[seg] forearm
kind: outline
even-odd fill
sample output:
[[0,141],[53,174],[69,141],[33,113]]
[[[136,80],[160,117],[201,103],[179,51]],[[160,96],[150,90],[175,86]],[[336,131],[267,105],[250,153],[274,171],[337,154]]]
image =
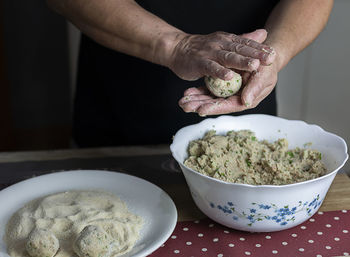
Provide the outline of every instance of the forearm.
[[68,19],[74,24],[84,33],[99,43],[111,49],[162,65],[167,66],[167,62],[170,58],[169,55],[174,47],[186,34],[178,29],[170,25],[161,19],[145,10],[132,0],[100,0],[96,1],[92,0],[47,0],[50,7]]
[[269,33],[265,43],[273,47],[277,53],[276,64],[279,71],[297,54],[313,41],[322,30],[326,24],[333,5],[333,0],[282,0],[275,8],[269,17],[265,27]]

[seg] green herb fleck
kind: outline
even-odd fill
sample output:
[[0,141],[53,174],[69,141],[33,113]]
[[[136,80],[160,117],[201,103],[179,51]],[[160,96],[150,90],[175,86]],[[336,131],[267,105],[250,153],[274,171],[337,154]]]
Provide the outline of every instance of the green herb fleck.
[[248,167],[251,167],[251,161],[248,159],[246,159],[246,163]]
[[225,177],[227,176],[225,174],[221,172],[217,172],[220,176]]
[[252,136],[251,139],[252,141],[256,141],[256,137],[254,136]]
[[322,158],[322,154],[320,152],[318,156],[319,160],[323,159]]
[[294,158],[294,156],[293,152],[290,151],[286,153],[292,158]]
[[231,94],[233,94],[233,90],[229,90],[227,91]]

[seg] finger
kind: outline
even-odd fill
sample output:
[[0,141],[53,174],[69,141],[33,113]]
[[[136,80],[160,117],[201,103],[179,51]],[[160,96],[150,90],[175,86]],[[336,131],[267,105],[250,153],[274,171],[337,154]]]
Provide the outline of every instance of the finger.
[[[270,65],[274,60],[276,56],[276,53],[272,50],[266,50],[269,48],[260,47],[260,49],[255,48],[245,44],[237,42],[232,42],[234,43],[228,43],[225,47],[224,49],[228,51],[234,52],[238,54],[260,60],[261,64],[266,65]],[[250,39],[245,39],[248,40]],[[255,41],[250,41],[253,42]]]
[[254,59],[250,57],[246,57],[229,51],[223,50],[219,50],[217,53],[217,59],[220,64],[227,68],[231,68],[240,70],[251,71],[257,70],[260,64],[260,62],[258,59]]
[[221,98],[213,102],[203,104],[197,109],[197,113],[201,116],[213,115],[224,114],[241,111],[247,108],[243,105],[239,96],[232,96],[226,99],[222,98]]
[[236,35],[233,35],[232,43],[237,43],[248,46],[255,49],[260,50],[264,52],[273,53],[274,51],[275,50],[271,47],[267,45],[263,44],[251,39]]
[[184,91],[184,96],[195,95],[199,94],[200,95],[206,94],[210,94],[209,90],[204,86],[202,86],[197,88],[195,87],[189,88]]
[[258,29],[254,31],[253,32],[241,34],[240,36],[245,38],[253,40],[259,43],[263,43],[266,40],[267,36],[267,31],[264,29]]
[[205,59],[199,64],[199,68],[203,76],[204,75],[211,76],[217,78],[219,78],[225,80],[229,80],[233,78],[234,74],[234,72],[233,71],[229,69],[224,67],[216,62],[209,59]]
[[255,100],[254,105],[256,106],[269,95],[272,91],[274,87],[274,85],[272,85],[270,86],[265,88]]
[[191,101],[179,106],[186,112],[196,112],[198,108],[204,104],[208,104],[217,101],[216,99],[208,99],[206,100]]
[[245,85],[247,84],[251,75],[252,74],[248,72],[244,72],[241,74],[242,78],[242,84]]
[[179,101],[178,104],[181,106],[189,102],[194,101],[204,100],[213,99],[213,96],[209,95],[203,95],[197,94],[195,95],[190,95],[182,97]]
[[255,100],[260,94],[263,90],[264,89],[263,87],[262,78],[261,80],[262,73],[259,71],[255,72],[253,72],[250,77],[248,82],[242,91],[242,102],[247,106],[251,106]]
[[272,91],[276,84],[277,79],[274,75],[269,73],[265,73],[264,71],[259,71],[257,72],[253,72],[248,82],[244,88],[243,89],[241,95],[242,101],[246,106],[250,106],[262,95],[266,94],[265,97]]

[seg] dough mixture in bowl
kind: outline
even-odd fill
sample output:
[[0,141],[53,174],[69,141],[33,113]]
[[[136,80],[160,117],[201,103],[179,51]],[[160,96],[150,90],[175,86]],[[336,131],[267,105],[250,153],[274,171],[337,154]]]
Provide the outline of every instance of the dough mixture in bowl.
[[125,204],[116,196],[110,193],[95,191],[68,191],[47,196],[31,201],[13,215],[7,225],[5,239],[8,249],[9,255],[13,257],[69,257],[73,256],[86,257],[112,257],[121,255],[131,250],[138,238],[143,224],[142,218],[129,212]]
[[215,131],[211,130],[201,139],[191,141],[188,148],[189,156],[183,163],[188,167],[205,175],[228,182],[257,185],[281,185],[294,183],[308,180],[316,178],[326,174],[326,169],[321,160],[322,156],[320,152],[315,150],[298,148],[292,149],[288,149],[288,141],[285,139],[279,139],[272,143],[257,140],[254,133],[250,130],[230,131],[225,135],[216,135]]

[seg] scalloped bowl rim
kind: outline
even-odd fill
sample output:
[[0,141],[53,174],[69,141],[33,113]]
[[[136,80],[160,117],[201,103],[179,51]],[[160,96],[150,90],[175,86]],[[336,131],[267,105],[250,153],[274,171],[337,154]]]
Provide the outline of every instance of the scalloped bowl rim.
[[[333,133],[329,132],[325,130],[319,126],[314,124],[310,124],[304,121],[298,120],[290,120],[283,118],[275,116],[263,114],[246,114],[248,115],[232,116],[224,115],[214,118],[208,118],[198,123],[192,125],[186,126],[178,130],[173,139],[173,143],[169,146],[173,157],[181,166],[189,171],[194,174],[210,181],[215,182],[219,184],[230,185],[252,188],[279,188],[294,187],[299,185],[303,185],[321,180],[333,175],[333,174],[338,172],[340,168],[342,168],[348,159],[349,156],[347,152],[347,145],[344,139],[337,135]],[[330,172],[320,177],[300,182],[282,185],[254,185],[228,182],[211,177],[200,173],[184,165],[179,159],[175,152],[176,143],[176,139],[187,133],[197,127],[204,127],[208,124],[212,124],[214,120],[215,121],[219,121],[225,119],[234,119],[251,118],[256,117],[263,117],[275,119],[279,119],[285,122],[289,122],[300,123],[305,126],[317,128],[321,132],[327,135],[335,138],[339,140],[342,144],[345,155],[341,163],[337,168]]]

